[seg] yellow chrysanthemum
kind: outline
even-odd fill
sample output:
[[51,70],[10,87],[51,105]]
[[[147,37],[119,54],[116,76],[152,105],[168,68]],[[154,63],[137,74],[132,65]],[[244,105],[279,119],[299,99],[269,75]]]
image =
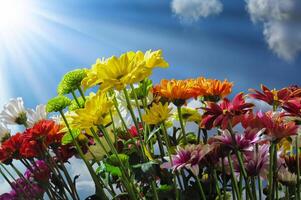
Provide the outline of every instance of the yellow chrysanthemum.
[[291,150],[292,146],[291,141],[286,138],[284,138],[277,144],[277,148],[278,150],[281,149],[284,154],[285,154]]
[[82,85],[86,88],[93,86],[97,84],[101,84],[101,89],[106,90],[112,88],[119,90],[121,90],[126,87],[126,85],[138,82],[146,78],[151,75],[153,68],[158,67],[167,67],[168,63],[163,59],[161,50],[152,52],[148,50],[145,54],[141,51],[135,52],[128,52],[123,54],[119,57],[113,56],[107,59],[102,61],[98,60],[92,67],[92,69],[88,71],[87,76],[82,82]]
[[163,106],[161,102],[160,102],[157,104],[154,103],[151,108],[146,110],[146,114],[143,115],[142,118],[144,122],[148,124],[153,125],[159,124],[167,120],[171,115],[171,113],[170,113],[172,109],[168,107],[168,103],[165,103]]
[[92,87],[96,85],[101,83],[101,80],[97,77],[99,77],[99,69],[98,71],[99,66],[105,64],[106,62],[107,61],[103,58],[104,59],[97,59],[95,64],[92,65],[91,69],[87,70],[87,73],[85,78],[83,79],[81,84],[83,85],[84,89],[86,89],[90,87]]
[[90,99],[87,100],[85,104],[85,108],[77,109],[74,116],[70,116],[72,117],[72,126],[76,128],[82,128],[80,129],[90,128],[94,126],[102,125],[106,125],[110,123],[111,121],[110,113],[109,112],[113,105],[113,103],[107,99],[106,95],[103,93],[98,92],[97,94]]

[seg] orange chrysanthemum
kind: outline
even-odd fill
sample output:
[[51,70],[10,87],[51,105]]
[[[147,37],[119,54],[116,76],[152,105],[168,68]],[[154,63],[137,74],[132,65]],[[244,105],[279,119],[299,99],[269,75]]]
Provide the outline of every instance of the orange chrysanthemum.
[[193,88],[193,81],[189,80],[173,80],[175,79],[170,80],[162,79],[160,83],[153,88],[153,93],[167,100],[172,102],[176,105],[179,106],[184,104],[186,100],[198,96],[197,92],[199,91]]
[[216,99],[218,100],[223,98],[230,94],[232,90],[233,83],[229,82],[226,80],[222,81],[214,79],[205,79],[204,77],[200,77],[196,79],[194,84],[194,88],[198,90],[199,95],[201,95],[208,99],[208,100],[212,100]]

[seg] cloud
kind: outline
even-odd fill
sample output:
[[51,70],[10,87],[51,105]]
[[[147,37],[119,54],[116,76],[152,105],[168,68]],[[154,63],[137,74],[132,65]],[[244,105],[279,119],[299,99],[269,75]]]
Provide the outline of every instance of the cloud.
[[171,6],[173,13],[177,15],[183,22],[187,22],[191,23],[192,22],[197,21],[201,18],[205,18],[212,15],[216,15],[223,11],[223,6],[220,0],[172,0],[171,5]]
[[251,18],[254,23],[259,22],[263,23],[263,33],[267,43],[270,49],[274,52],[280,57],[288,61],[292,61],[301,51],[301,0],[246,0],[248,6],[246,6]]

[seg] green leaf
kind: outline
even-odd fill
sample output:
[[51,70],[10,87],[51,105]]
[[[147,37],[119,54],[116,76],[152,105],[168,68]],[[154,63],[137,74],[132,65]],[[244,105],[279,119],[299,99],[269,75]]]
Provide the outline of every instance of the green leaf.
[[122,175],[122,173],[119,167],[116,167],[111,165],[107,163],[105,163],[106,171],[110,173],[111,173],[112,176],[116,176],[121,177]]
[[75,139],[81,134],[80,130],[76,129],[77,130],[72,130],[72,132],[68,132],[63,136],[61,144],[62,143],[64,145],[65,145],[69,144],[73,142],[73,138]]
[[103,176],[105,174],[103,173],[108,173],[112,175],[112,176],[116,176],[121,177],[122,175],[122,173],[119,167],[117,167],[105,162],[101,162],[101,164],[96,170],[96,174],[99,175]]
[[154,134],[160,130],[160,127],[152,131],[146,141],[146,143],[148,143],[150,139],[154,136]]
[[117,159],[119,158],[122,163],[126,166],[128,166],[129,160],[129,156],[125,154],[118,154],[118,157],[115,154],[112,155],[105,161],[111,165],[116,166],[120,166],[119,160]]

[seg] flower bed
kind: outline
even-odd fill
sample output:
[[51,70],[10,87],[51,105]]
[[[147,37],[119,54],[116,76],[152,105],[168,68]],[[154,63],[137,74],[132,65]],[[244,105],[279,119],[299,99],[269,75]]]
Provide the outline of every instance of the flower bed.
[[[301,89],[296,85],[277,90],[271,90],[262,85],[260,91],[250,89],[248,94],[238,93],[231,100],[227,97],[231,93],[233,84],[227,80],[223,81],[201,77],[183,80],[163,80],[158,84],[153,84],[149,77],[154,69],[169,67],[160,50],[143,52],[127,52],[118,57],[112,57],[96,61],[90,69],[76,69],[64,75],[57,89],[58,96],[50,99],[46,105],[38,105],[35,110],[25,108],[22,98],[12,99],[5,105],[0,115],[0,132],[1,136],[0,159],[0,172],[5,181],[11,186],[11,191],[1,195],[0,199],[80,199],[77,184],[77,176],[73,177],[69,171],[70,159],[74,157],[83,162],[93,181],[95,192],[88,199],[236,199],[277,199],[281,198],[292,199],[300,199],[300,163],[298,130],[301,120]],[[16,125],[24,127],[24,131],[12,134],[7,126]],[[26,168],[25,173],[18,169],[21,164]]]

